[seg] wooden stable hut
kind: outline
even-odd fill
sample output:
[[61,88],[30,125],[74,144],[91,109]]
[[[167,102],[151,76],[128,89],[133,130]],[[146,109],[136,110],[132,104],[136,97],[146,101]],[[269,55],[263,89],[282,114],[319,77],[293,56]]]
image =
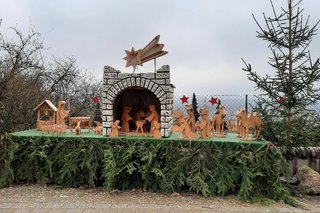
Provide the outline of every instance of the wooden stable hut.
[[43,127],[47,126],[51,126],[55,124],[57,109],[50,100],[45,100],[37,106],[37,107],[33,110],[37,112],[37,129],[39,130],[43,130]]

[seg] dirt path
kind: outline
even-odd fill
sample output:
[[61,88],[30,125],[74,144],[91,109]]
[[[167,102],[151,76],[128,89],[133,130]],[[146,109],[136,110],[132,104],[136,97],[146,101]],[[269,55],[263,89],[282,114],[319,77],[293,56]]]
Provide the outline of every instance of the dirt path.
[[132,213],[137,212],[157,212],[161,213],[172,212],[202,212],[281,212],[320,212],[320,197],[299,198],[299,202],[303,202],[309,209],[308,210],[297,208],[281,203],[276,203],[266,206],[255,204],[245,203],[238,200],[233,196],[229,196],[224,198],[219,197],[211,198],[205,198],[201,196],[186,194],[178,196],[171,196],[160,194],[140,191],[120,192],[116,191],[112,193],[105,192],[103,189],[81,189],[59,188],[52,186],[28,185],[21,185],[0,189],[0,213],[17,213],[24,212],[28,213],[43,212],[84,212],[82,213],[97,212],[128,212]]

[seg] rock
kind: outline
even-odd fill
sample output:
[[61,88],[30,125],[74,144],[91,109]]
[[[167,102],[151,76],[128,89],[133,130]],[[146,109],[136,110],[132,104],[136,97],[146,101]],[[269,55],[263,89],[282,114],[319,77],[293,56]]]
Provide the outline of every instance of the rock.
[[300,183],[297,188],[298,191],[303,194],[314,194],[312,195],[320,194],[320,174],[314,170],[307,166],[302,166],[304,167],[299,168],[296,176]]

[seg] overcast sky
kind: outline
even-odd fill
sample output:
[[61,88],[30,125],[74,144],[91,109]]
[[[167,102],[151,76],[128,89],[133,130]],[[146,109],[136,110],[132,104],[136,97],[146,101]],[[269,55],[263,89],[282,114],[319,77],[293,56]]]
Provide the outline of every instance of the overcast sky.
[[[245,58],[259,73],[263,74],[270,71],[267,61],[270,53],[267,47],[268,43],[256,38],[257,27],[252,17],[252,12],[262,22],[262,12],[272,16],[270,0],[160,0],[156,1],[146,0],[86,0],[2,0],[0,4],[0,16],[2,23],[1,31],[5,32],[8,27],[17,26],[21,29],[26,29],[30,24],[45,37],[44,43],[49,49],[47,53],[48,60],[53,55],[59,58],[66,56],[72,56],[76,58],[81,69],[94,74],[98,79],[102,79],[103,65],[109,65],[124,72],[132,72],[132,68],[125,68],[124,50],[132,47],[136,49],[143,48],[151,39],[160,33],[160,43],[165,44],[164,50],[169,51],[167,55],[157,59],[157,69],[162,65],[169,64],[171,68],[172,83],[176,86],[175,94],[184,94],[189,95],[193,92],[205,94],[237,94],[254,93],[254,84],[247,80],[246,75],[241,69],[243,65],[241,58]],[[303,0],[301,7],[305,9],[304,14],[311,16],[311,24],[315,24],[319,18],[320,0]],[[320,35],[316,35],[310,48],[313,58],[320,58]],[[144,64],[137,72],[153,72],[154,68],[152,60]],[[287,0],[273,0],[276,7],[285,6]]]

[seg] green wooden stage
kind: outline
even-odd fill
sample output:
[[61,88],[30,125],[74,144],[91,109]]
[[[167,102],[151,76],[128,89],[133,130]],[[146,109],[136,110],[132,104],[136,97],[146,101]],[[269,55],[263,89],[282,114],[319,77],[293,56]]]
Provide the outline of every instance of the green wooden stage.
[[[77,136],[74,132],[70,134],[70,131],[66,131],[66,133],[61,135],[44,133],[35,129],[30,130],[22,131],[9,134],[13,139],[24,138],[29,138],[44,137],[61,139],[66,138],[75,138],[92,139],[96,139],[100,141],[119,140],[147,141],[172,141],[186,142],[190,143],[191,140],[181,139],[179,133],[172,133],[169,138],[164,138],[156,139],[151,137],[143,136],[129,136],[113,138],[108,137],[101,135],[97,135],[92,131],[89,132],[87,129],[82,130],[82,134]],[[218,143],[216,144],[223,143],[227,143],[231,145],[243,144],[244,145],[250,145],[257,148],[264,145],[268,142],[264,140],[256,140],[244,141],[239,138],[236,133],[227,133],[224,138],[216,137],[205,139],[198,138],[191,141],[191,142],[199,142]]]

